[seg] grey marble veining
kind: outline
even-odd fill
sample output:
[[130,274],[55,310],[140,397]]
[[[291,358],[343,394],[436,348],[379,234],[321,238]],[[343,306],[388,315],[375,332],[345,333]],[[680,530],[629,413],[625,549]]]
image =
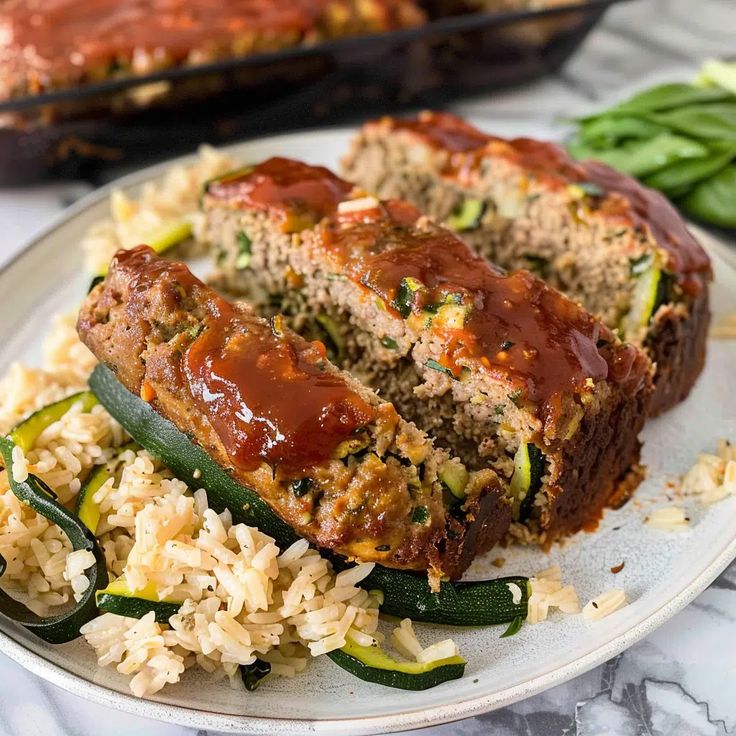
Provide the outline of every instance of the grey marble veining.
[[[680,614],[643,641],[603,665],[571,681],[509,707],[476,718],[404,735],[443,736],[719,736],[736,733],[736,562]],[[718,55],[736,55],[736,0],[640,0],[616,6],[559,75],[506,93],[471,99],[455,107],[462,114],[471,115],[503,133],[530,134],[548,129],[555,121],[601,99],[609,99],[638,81],[678,72],[690,75],[702,59]],[[217,736],[109,710],[66,693],[30,674],[0,653],[0,736],[133,736]],[[0,220],[4,227],[0,244],[0,265],[11,258],[20,243],[84,190],[84,185],[75,184],[0,191]]]

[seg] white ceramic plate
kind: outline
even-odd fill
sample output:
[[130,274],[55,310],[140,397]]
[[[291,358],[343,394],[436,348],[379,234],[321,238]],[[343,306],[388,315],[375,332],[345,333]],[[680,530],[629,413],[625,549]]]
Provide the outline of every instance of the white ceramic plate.
[[[276,679],[252,694],[210,681],[205,673],[188,672],[181,684],[167,688],[152,700],[138,701],[128,694],[127,681],[113,670],[97,668],[92,651],[80,641],[54,648],[4,619],[0,620],[1,650],[37,674],[67,690],[100,703],[155,718],[201,728],[275,734],[304,733],[365,734],[421,727],[478,714],[516,701],[578,675],[625,649],[666,621],[702,591],[736,555],[736,496],[706,509],[687,503],[692,525],[685,533],[666,533],[646,527],[642,522],[655,501],[665,502],[665,481],[687,470],[699,452],[714,449],[718,437],[736,438],[736,393],[733,388],[736,341],[710,341],[706,369],[688,401],[645,427],[644,458],[650,470],[634,501],[619,511],[609,511],[596,534],[581,534],[548,557],[534,549],[506,549],[504,573],[531,573],[556,561],[562,566],[564,580],[574,583],[582,602],[611,587],[624,587],[631,601],[628,606],[596,624],[586,624],[581,617],[554,615],[541,625],[527,626],[514,638],[499,639],[502,628],[443,631],[438,627],[417,627],[431,639],[443,634],[455,637],[468,660],[466,677],[424,692],[403,692],[360,682],[322,657],[295,679]],[[36,361],[51,314],[76,308],[90,279],[84,271],[78,243],[89,224],[107,215],[109,190],[104,189],[79,202],[36,239],[0,275],[1,320],[0,325],[0,372],[16,359]],[[334,167],[350,132],[334,130],[276,137],[233,147],[233,152],[247,161],[274,155],[289,156]],[[715,316],[736,312],[736,270],[725,248],[703,236],[714,259],[716,282],[712,291]],[[130,190],[163,171],[159,165],[117,183]],[[476,577],[497,569],[481,561],[472,568]],[[624,571],[614,577],[609,568],[625,561]]]

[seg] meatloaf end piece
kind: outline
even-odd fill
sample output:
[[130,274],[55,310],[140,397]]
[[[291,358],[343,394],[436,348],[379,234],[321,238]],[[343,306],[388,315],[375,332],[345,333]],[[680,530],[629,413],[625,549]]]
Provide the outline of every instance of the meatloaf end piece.
[[[507,533],[510,510],[493,471],[468,472],[447,451],[435,448],[425,434],[399,416],[393,406],[327,361],[323,344],[305,340],[282,327],[278,318],[268,321],[256,316],[247,306],[230,304],[194,277],[183,264],[158,258],[149,247],[143,246],[116,254],[106,279],[89,294],[80,312],[77,329],[83,341],[129,390],[151,402],[153,408],[193,438],[242,483],[254,489],[284,521],[312,543],[351,558],[406,569],[429,571],[431,579],[459,577],[478,551],[486,550]],[[439,475],[449,472],[466,480],[465,502],[447,505]]]
[[[310,314],[334,313],[341,322],[351,371],[371,378],[373,388],[473,469],[493,467],[505,480],[514,511],[513,535],[546,543],[577,530],[599,514],[618,483],[638,461],[638,438],[651,398],[651,365],[643,352],[622,342],[586,311],[525,270],[506,275],[477,255],[451,231],[441,228],[405,201],[380,201],[363,195],[325,169],[285,160],[271,160],[232,179],[211,186],[204,200],[210,240],[221,245],[220,260],[230,266],[231,277],[253,294],[260,283],[271,295],[292,295]],[[529,472],[529,455],[542,455],[537,489],[527,487],[518,479]],[[243,242],[248,244],[240,269],[234,264]],[[286,176],[289,171],[289,186],[275,185]]]
[[703,365],[709,320],[708,285],[711,278],[710,260],[664,196],[596,161],[576,163],[558,145],[524,138],[507,140],[485,134],[451,114],[426,112],[409,119],[385,118],[365,124],[353,141],[343,163],[344,176],[380,197],[400,197],[411,201],[431,217],[453,228],[482,255],[506,269],[527,268],[587,308],[627,340],[645,349],[656,366],[652,415],[662,412],[687,396]]

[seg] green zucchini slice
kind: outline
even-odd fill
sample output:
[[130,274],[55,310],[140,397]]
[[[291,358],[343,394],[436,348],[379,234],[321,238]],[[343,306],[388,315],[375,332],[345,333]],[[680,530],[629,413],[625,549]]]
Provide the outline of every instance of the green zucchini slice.
[[123,616],[134,618],[141,618],[149,612],[154,611],[157,623],[168,623],[169,619],[178,612],[182,604],[171,600],[160,600],[157,595],[155,586],[150,584],[141,590],[131,591],[124,577],[119,577],[103,589],[96,592],[97,607],[101,610]]
[[[255,526],[275,539],[278,545],[284,549],[299,538],[253,490],[239,484],[202,449],[139,397],[128,391],[108,368],[100,364],[94,370],[88,382],[99,401],[139,444],[160,460],[179,478],[192,487],[205,488],[211,507],[220,512],[228,508],[236,521]],[[468,583],[443,583],[438,594],[431,591],[426,576],[377,566],[360,585],[367,590],[381,590],[384,596],[383,611],[388,614],[420,621],[468,626],[507,624],[520,615],[527,616],[527,578],[515,577]],[[507,582],[513,582],[520,586],[524,594],[520,603],[514,604]],[[341,558],[323,552],[338,569],[347,564]]]
[[[11,489],[18,499],[61,528],[67,535],[74,551],[85,549],[92,551],[97,562],[86,571],[90,584],[80,601],[70,609],[57,615],[42,618],[0,589],[0,613],[15,621],[50,643],[60,644],[77,638],[82,625],[96,616],[95,591],[106,586],[108,581],[104,556],[95,539],[78,518],[49,496],[45,486],[39,479],[32,475],[25,481],[19,483],[13,480],[12,465],[12,451],[15,443],[9,438],[0,438],[0,449],[7,472]],[[0,576],[5,571],[5,563],[4,559],[0,564]]]
[[330,658],[341,667],[360,679],[390,687],[408,690],[422,690],[434,687],[444,682],[462,677],[464,673],[466,662],[462,657],[456,656],[430,663],[402,662],[395,660],[378,646],[362,646],[349,641],[345,646],[327,654]]
[[[94,501],[94,495],[112,475],[109,469],[110,462],[98,467],[88,476],[77,495],[75,511],[82,523],[95,535],[100,519],[100,511],[98,506]],[[140,449],[136,443],[129,443],[119,448],[116,458],[127,449]]]
[[190,238],[192,234],[192,226],[190,222],[186,220],[176,220],[165,223],[155,230],[149,233],[145,241],[156,253],[160,254],[165,252],[174,246]]
[[534,498],[541,484],[541,480],[544,470],[544,462],[542,453],[535,445],[528,443],[521,443],[514,457],[514,472],[511,479],[510,488],[515,509],[522,520],[528,517],[531,512]]
[[[192,236],[192,225],[189,221],[182,219],[166,222],[150,232],[143,240],[148,245],[158,254],[162,254],[170,249],[174,246],[188,239]],[[95,276],[92,280],[88,291],[91,291],[107,274],[109,268],[109,264],[105,264]]]
[[630,309],[621,322],[621,328],[624,336],[635,336],[644,327],[648,325],[658,308],[667,301],[669,288],[669,277],[660,264],[660,260],[656,254],[645,260],[639,259],[631,264],[631,271],[636,280]]
[[38,437],[47,427],[59,420],[78,402],[82,402],[82,411],[89,412],[98,401],[90,391],[82,391],[74,394],[40,409],[21,422],[10,432],[9,437],[13,444],[21,448],[25,454],[30,450]]
[[75,510],[81,522],[95,535],[100,519],[100,511],[99,506],[93,501],[93,496],[108,479],[112,476],[105,464],[95,469],[89,476],[81,488],[77,497]]
[[467,496],[465,491],[469,478],[469,473],[462,465],[448,462],[441,466],[438,473],[439,478],[441,482],[450,492],[455,497],[459,499],[463,499]]
[[449,228],[457,232],[461,232],[471,230],[477,228],[483,215],[485,208],[484,201],[477,199],[470,198],[463,201],[452,213],[447,219],[446,224]]
[[240,665],[240,672],[246,691],[251,692],[255,691],[259,686],[271,673],[271,664],[257,658],[254,662],[249,665]]
[[[408,617],[417,622],[462,626],[482,626],[508,624],[519,615],[526,619],[528,608],[529,585],[528,578],[521,576],[512,576],[477,582],[442,582],[438,593],[430,589],[426,576],[409,572],[377,566],[359,585],[367,590],[382,592],[384,598],[380,608],[382,613],[402,618]],[[509,584],[517,586],[522,592],[521,598],[516,604]]]

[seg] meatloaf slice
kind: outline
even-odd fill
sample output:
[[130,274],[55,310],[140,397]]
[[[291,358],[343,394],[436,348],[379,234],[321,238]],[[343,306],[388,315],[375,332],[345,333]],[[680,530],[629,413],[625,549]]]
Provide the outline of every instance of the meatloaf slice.
[[505,480],[514,515],[513,535],[546,543],[561,535],[576,531],[600,513],[618,482],[638,460],[638,435],[646,416],[651,393],[651,365],[642,351],[621,343],[611,331],[570,300],[523,269],[507,276],[476,254],[452,232],[436,225],[410,204],[395,200],[382,202],[353,190],[328,170],[291,161],[272,160],[210,185],[204,201],[210,241],[220,244],[219,260],[228,273],[228,281],[251,294],[261,289],[282,302],[296,301],[301,312],[332,314],[341,330],[348,365],[354,373],[369,377],[375,389],[471,468],[494,468]]
[[451,114],[426,112],[409,119],[385,118],[365,124],[354,140],[343,162],[344,176],[380,197],[404,197],[436,220],[458,231],[482,255],[506,269],[528,268],[592,312],[628,341],[644,348],[656,366],[654,399],[650,411],[657,415],[686,397],[703,366],[709,318],[708,287],[711,275],[709,258],[684,225],[677,211],[662,195],[598,162],[575,163],[558,145],[527,139],[507,140],[487,135]]
[[[83,341],[117,376],[126,388],[150,402],[153,408],[193,438],[242,483],[254,489],[281,518],[312,543],[351,558],[400,568],[429,571],[431,580],[459,577],[479,550],[484,551],[506,534],[510,519],[509,508],[493,471],[469,472],[445,450],[435,448],[425,434],[399,416],[393,406],[327,361],[322,343],[306,341],[282,327],[278,318],[269,322],[254,315],[247,306],[229,304],[192,275],[183,264],[159,259],[149,247],[142,246],[116,254],[106,280],[90,292],[79,314],[78,331]],[[464,501],[448,504],[439,477],[447,474],[464,479]]]

